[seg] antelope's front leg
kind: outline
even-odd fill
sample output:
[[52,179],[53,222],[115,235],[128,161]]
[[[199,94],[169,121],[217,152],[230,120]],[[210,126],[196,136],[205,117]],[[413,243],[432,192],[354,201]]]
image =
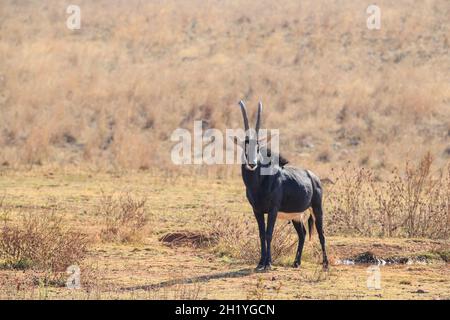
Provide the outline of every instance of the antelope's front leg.
[[272,259],[271,256],[271,243],[275,225],[276,220],[277,216],[278,210],[277,208],[274,208],[269,211],[268,218],[266,234],[265,234],[267,250],[266,259],[264,266],[264,270],[265,268],[267,270],[271,268]]
[[261,249],[261,257],[259,262],[256,268],[257,271],[263,270],[265,266],[266,256],[266,245],[265,232],[265,228],[264,213],[253,212],[257,221],[258,225],[260,239]]

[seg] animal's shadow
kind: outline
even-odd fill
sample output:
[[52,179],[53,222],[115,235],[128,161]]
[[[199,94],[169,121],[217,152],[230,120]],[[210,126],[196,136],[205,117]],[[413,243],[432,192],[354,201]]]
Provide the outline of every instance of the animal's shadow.
[[168,287],[179,284],[191,284],[205,282],[215,279],[235,278],[244,277],[252,274],[256,271],[252,268],[243,269],[227,272],[222,272],[220,273],[203,275],[192,277],[169,280],[153,284],[121,288],[125,291],[144,290],[146,291],[159,289]]

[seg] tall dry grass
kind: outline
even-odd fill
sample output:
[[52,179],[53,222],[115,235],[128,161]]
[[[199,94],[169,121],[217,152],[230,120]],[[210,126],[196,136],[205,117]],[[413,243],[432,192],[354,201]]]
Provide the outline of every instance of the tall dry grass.
[[292,161],[327,168],[343,164],[350,159],[371,169],[388,172],[401,163],[406,156],[417,157],[425,143],[433,153],[438,164],[448,162],[450,125],[448,72],[450,61],[448,42],[450,6],[446,0],[411,1],[378,0],[382,15],[382,30],[372,32],[366,28],[366,5],[351,0],[341,1],[246,1],[154,1],[122,0],[78,1],[82,11],[82,30],[70,31],[65,27],[67,2],[3,0],[1,5],[0,42],[0,166],[5,167],[46,164],[86,166],[98,168],[130,168],[143,169],[158,167],[175,170],[170,161],[170,133],[177,127],[192,129],[193,120],[203,120],[206,127],[241,127],[241,119],[235,103],[243,97],[253,107],[260,98],[265,104],[264,127],[281,129],[282,150]]

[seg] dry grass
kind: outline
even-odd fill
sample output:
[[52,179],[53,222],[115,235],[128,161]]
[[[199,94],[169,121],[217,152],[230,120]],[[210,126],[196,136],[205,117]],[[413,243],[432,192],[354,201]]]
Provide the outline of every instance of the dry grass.
[[[270,284],[265,283],[264,278],[262,277],[258,277],[256,281],[255,287],[248,290],[247,297],[248,300],[264,300],[277,299],[282,288],[282,282],[280,282],[273,284],[268,283]],[[270,295],[267,293],[270,292]]]
[[99,213],[103,220],[105,225],[100,234],[101,238],[105,241],[112,241],[137,243],[142,241],[147,230],[146,228],[148,221],[148,213],[146,209],[146,199],[137,197],[129,193],[125,193],[113,195],[107,195],[103,193],[99,206]]
[[261,98],[266,106],[264,125],[269,128],[281,128],[281,148],[291,161],[328,168],[344,164],[349,160],[386,173],[421,153],[424,143],[430,149],[439,165],[448,160],[449,106],[450,98],[447,79],[450,60],[448,53],[449,8],[447,0],[411,1],[382,0],[378,2],[382,12],[382,28],[378,31],[367,31],[365,5],[352,1],[284,1],[282,5],[269,1],[182,1],[78,1],[82,11],[82,28],[74,32],[65,28],[66,4],[35,0],[22,3],[6,0],[2,4],[0,59],[0,163],[7,167],[46,164],[85,166],[98,169],[121,168],[145,169],[155,167],[177,170],[170,162],[171,132],[180,126],[192,130],[193,120],[203,120],[206,127],[231,128],[243,126],[235,102],[244,97],[252,107]]

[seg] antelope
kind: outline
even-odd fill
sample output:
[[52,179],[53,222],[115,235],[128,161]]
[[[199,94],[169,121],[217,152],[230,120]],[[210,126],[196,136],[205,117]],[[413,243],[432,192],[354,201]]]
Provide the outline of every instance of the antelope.
[[[258,225],[261,249],[260,260],[256,268],[257,272],[271,269],[272,262],[271,253],[271,243],[277,217],[291,221],[298,235],[298,245],[293,267],[298,268],[301,263],[301,258],[306,235],[306,229],[303,220],[303,214],[307,209],[312,208],[313,214],[308,217],[308,227],[310,239],[315,224],[321,246],[323,258],[322,264],[324,269],[328,268],[328,260],[326,252],[323,225],[323,219],[322,198],[323,192],[320,180],[313,172],[287,165],[288,161],[279,154],[272,153],[267,146],[269,139],[265,141],[259,137],[262,111],[262,105],[260,101],[258,106],[255,130],[250,130],[246,107],[243,101],[239,102],[243,118],[246,135],[244,141],[235,136],[234,142],[243,149],[243,162],[241,170],[242,176],[246,189],[246,196],[251,206]],[[269,175],[261,174],[261,168],[270,168],[271,172]],[[265,214],[268,215],[266,229]]]

